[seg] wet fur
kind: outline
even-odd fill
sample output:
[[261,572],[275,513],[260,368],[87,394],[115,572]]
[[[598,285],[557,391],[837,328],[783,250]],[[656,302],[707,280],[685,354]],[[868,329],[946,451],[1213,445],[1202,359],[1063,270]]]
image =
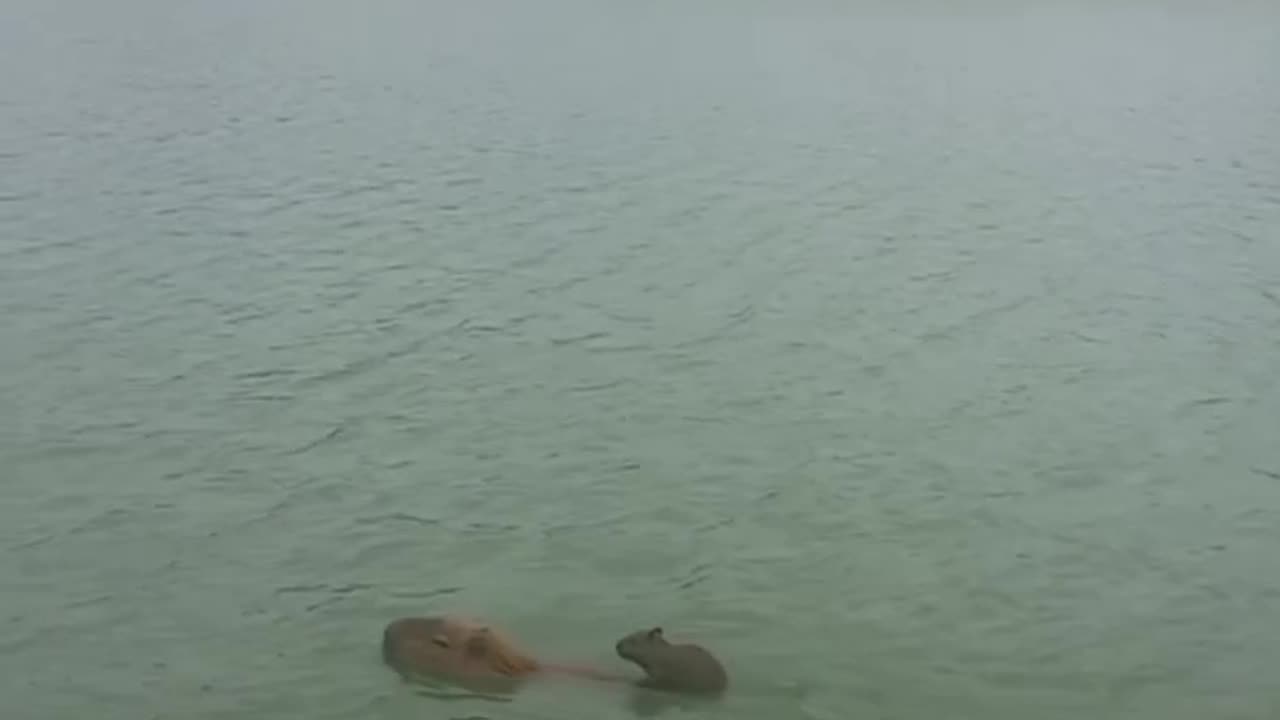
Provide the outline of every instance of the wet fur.
[[619,640],[614,647],[620,657],[633,663],[646,673],[646,678],[638,683],[643,687],[670,692],[697,695],[719,695],[725,692],[728,686],[728,675],[719,660],[703,647],[692,644],[673,644],[667,641],[660,626],[648,629],[635,631]]
[[514,691],[528,677],[542,669],[537,661],[519,649],[511,639],[490,626],[456,616],[399,617],[384,628],[381,651],[384,662],[406,678],[432,678],[450,681],[463,687],[501,692]]

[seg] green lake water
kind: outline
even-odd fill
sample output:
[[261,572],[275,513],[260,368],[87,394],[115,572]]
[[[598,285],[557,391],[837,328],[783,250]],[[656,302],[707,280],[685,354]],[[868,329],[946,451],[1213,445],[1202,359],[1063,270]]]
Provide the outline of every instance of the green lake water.
[[0,703],[5,720],[367,719],[616,720],[641,712],[625,691],[559,682],[537,683],[507,702],[416,693],[379,663],[377,641],[389,618],[452,610],[494,619],[543,657],[629,671],[611,650],[620,635],[652,624],[715,649],[733,673],[734,691],[720,704],[666,710],[661,716],[763,720],[1273,720],[1280,716],[1280,10],[1270,3],[586,1],[7,0],[0,4]]

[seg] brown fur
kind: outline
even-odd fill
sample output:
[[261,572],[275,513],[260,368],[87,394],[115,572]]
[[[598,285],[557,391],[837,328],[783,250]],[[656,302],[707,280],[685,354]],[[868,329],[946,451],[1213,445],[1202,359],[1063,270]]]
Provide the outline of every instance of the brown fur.
[[652,689],[678,693],[702,695],[720,695],[728,688],[728,676],[723,666],[709,651],[699,645],[689,644],[672,644],[666,640],[660,627],[634,631],[618,641],[615,648],[618,655],[640,667],[648,676],[638,684]]
[[383,661],[405,676],[432,676],[464,685],[500,691],[513,690],[527,677],[541,670],[540,663],[517,646],[513,639],[491,626],[460,616],[403,617],[392,621],[384,629],[382,647]]

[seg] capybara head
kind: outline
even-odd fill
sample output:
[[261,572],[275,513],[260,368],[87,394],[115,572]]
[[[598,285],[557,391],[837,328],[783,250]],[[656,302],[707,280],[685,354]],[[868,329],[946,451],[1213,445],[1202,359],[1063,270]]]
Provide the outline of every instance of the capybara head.
[[540,668],[535,660],[518,649],[512,640],[491,626],[458,616],[437,616],[401,618],[391,622],[385,627],[382,647],[383,659],[402,674],[426,674],[453,678],[495,676],[514,678],[530,674]]
[[616,652],[622,658],[634,663],[643,669],[647,668],[646,661],[656,647],[665,647],[670,645],[665,638],[661,627],[653,627],[649,629],[635,631],[621,638],[615,645]]
[[525,675],[540,669],[537,661],[519,650],[512,639],[494,628],[486,625],[467,626],[463,647],[467,657],[487,667],[494,672],[504,675],[513,676]]

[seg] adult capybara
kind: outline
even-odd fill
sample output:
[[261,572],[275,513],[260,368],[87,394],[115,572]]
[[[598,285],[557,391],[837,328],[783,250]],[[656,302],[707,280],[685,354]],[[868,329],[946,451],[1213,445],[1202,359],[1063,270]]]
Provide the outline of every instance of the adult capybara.
[[647,676],[636,684],[651,689],[683,694],[716,696],[724,693],[728,686],[728,675],[720,661],[705,648],[694,644],[674,644],[667,641],[660,626],[630,633],[616,643],[615,648],[618,655],[640,667]]
[[532,677],[552,672],[610,682],[626,682],[627,678],[590,668],[541,662],[520,648],[512,638],[491,625],[473,619],[455,615],[396,618],[384,628],[382,643],[382,655],[385,662],[403,676],[411,678],[435,678],[475,691],[513,693]]

